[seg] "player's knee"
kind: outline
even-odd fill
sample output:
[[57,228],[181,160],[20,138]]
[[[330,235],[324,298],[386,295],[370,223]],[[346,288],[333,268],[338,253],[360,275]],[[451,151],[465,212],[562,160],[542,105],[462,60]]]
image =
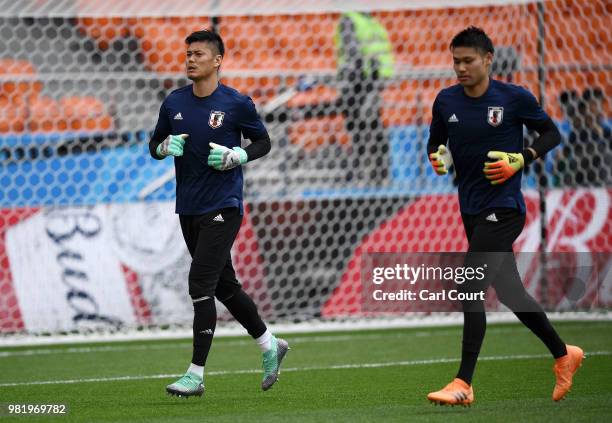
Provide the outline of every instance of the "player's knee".
[[214,297],[210,296],[198,296],[196,297],[192,297],[192,302],[194,310],[195,316],[195,320],[201,320],[203,316],[212,315],[211,314],[216,314],[216,306],[214,301]]
[[193,298],[209,297],[214,298],[218,280],[218,272],[213,267],[204,265],[199,265],[192,263],[189,273],[188,279],[189,283],[189,295]]
[[219,284],[215,292],[215,296],[219,301],[223,303],[232,299],[241,289],[241,285],[233,285]]
[[194,308],[198,308],[201,307],[204,302],[207,301],[213,300],[213,297],[204,295],[200,295],[202,296],[197,296],[193,297],[192,295],[192,301]]
[[458,286],[458,294],[461,299],[461,303],[462,311],[466,313],[485,313],[485,304],[481,294],[486,291],[486,285],[475,284],[471,285],[463,284]]
[[537,303],[524,288],[513,291],[497,291],[498,300],[505,306],[513,312],[536,312],[542,310]]
[[201,298],[205,297],[214,298],[215,294],[216,287],[217,281],[210,279],[193,279],[189,278],[189,294],[192,299],[197,298]]
[[505,306],[510,310],[515,311],[519,303],[517,296],[522,295],[522,293],[514,293],[503,291],[497,290],[496,293],[499,302]]

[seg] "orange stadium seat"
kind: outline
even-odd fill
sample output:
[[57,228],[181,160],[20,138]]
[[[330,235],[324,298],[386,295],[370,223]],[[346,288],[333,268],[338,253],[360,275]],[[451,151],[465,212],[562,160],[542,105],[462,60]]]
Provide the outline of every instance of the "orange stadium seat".
[[59,103],[62,115],[66,120],[67,126],[69,130],[83,130],[87,131],[98,130],[108,130],[112,128],[113,124],[112,117],[106,112],[104,104],[98,99],[94,97],[66,97],[61,99]]
[[264,70],[269,69],[296,70],[326,70],[335,69],[335,50],[333,38],[338,14],[313,14],[309,15],[240,16],[222,17],[220,24],[220,33],[225,42],[228,53],[224,61],[224,68],[229,70],[250,69]]
[[134,23],[135,19],[131,18],[113,17],[102,17],[98,18],[90,17],[82,17],[77,19],[76,25],[83,33],[96,40],[100,49],[105,50],[111,45],[113,41],[119,38],[125,37],[130,34],[130,25]]
[[21,132],[25,130],[27,112],[27,108],[22,104],[15,104],[6,96],[0,94],[0,133],[8,133]]
[[[42,89],[42,82],[36,80],[36,70],[33,64],[28,61],[8,58],[0,59],[0,78],[3,78],[0,82],[0,95],[5,96],[14,102],[21,104],[25,104],[30,97],[38,95]],[[16,76],[12,80],[11,76]]]
[[210,19],[205,17],[185,18],[169,17],[167,18],[143,18],[136,20],[130,29],[132,34],[140,39],[145,60],[151,70],[162,73],[169,72],[185,72],[185,38],[194,31],[209,28],[211,24]]
[[[612,59],[612,37],[610,31],[610,22],[603,17],[607,15],[602,11],[596,11],[597,3],[585,8],[585,4],[579,5],[574,1],[566,0],[548,4],[546,9],[548,26],[546,48],[546,62],[552,64],[577,64],[588,63],[592,65],[608,65]],[[611,9],[608,13],[612,13]]]
[[[448,47],[454,35],[469,25],[476,25],[481,27],[491,35],[495,44],[500,45],[518,45],[520,36],[525,35],[525,31],[519,32],[512,30],[519,19],[523,19],[524,15],[521,11],[520,6],[510,6],[480,7],[467,10],[451,9],[429,9],[373,13],[387,29],[395,53],[397,62],[417,68],[448,68],[452,66],[452,60]],[[499,31],[501,25],[506,25],[508,30]],[[504,38],[500,39],[496,34],[504,34]]]
[[29,130],[36,132],[46,132],[63,131],[67,130],[67,122],[61,111],[59,103],[52,98],[45,96],[40,96],[30,101],[29,106],[30,115],[29,118]]
[[274,97],[279,94],[279,89],[283,86],[292,86],[295,82],[295,78],[286,78],[284,84],[283,83],[280,76],[247,76],[249,77],[235,76],[227,77],[222,75],[221,82],[237,90],[242,93],[251,97],[256,104],[265,103]]
[[33,64],[26,60],[17,59],[9,58],[0,58],[0,74],[35,74],[36,70]]
[[[0,59],[0,105],[0,132],[23,132],[26,128],[28,111],[27,104],[30,99],[37,97],[42,89],[42,83],[36,79],[36,68],[28,61],[8,58]],[[10,78],[15,75],[14,79]]]
[[338,92],[336,88],[323,85],[320,85],[306,91],[297,93],[294,97],[289,100],[287,105],[290,107],[297,107],[311,105],[315,105],[319,103],[334,103],[338,97]]
[[402,81],[386,88],[382,93],[383,99],[381,114],[385,126],[389,126],[415,124],[429,124],[431,120],[431,110],[433,102],[439,90],[443,87],[451,84],[451,81],[443,81],[437,80],[432,82],[428,81]]
[[[448,50],[448,45],[455,34],[469,25],[480,26],[491,36],[496,46],[513,46],[521,57],[523,71],[516,74],[513,82],[524,85],[537,96],[539,88],[534,67],[538,64],[537,41],[537,13],[534,5],[509,5],[471,8],[467,10],[453,9],[436,9],[383,12],[374,14],[388,30],[398,63],[414,68],[451,68],[452,60]],[[584,2],[576,0],[561,0],[554,2],[546,2],[547,35],[545,47],[546,54],[545,63],[552,68],[561,67],[547,72],[546,109],[556,119],[563,118],[558,102],[559,94],[565,89],[574,89],[580,92],[586,87],[597,86],[607,90],[609,75],[603,71],[562,68],[567,65],[579,66],[584,64],[607,66],[612,59],[612,37],[609,30],[609,23],[603,18],[612,12],[612,3],[607,7],[598,2],[586,7]],[[408,123],[414,115],[418,87],[413,87],[409,90],[391,87],[386,90],[383,116],[387,124]],[[423,103],[431,107],[432,95],[423,92]],[[610,115],[610,104],[606,101],[604,105],[606,115]],[[424,121],[430,120],[430,110],[425,110]],[[449,80],[444,83],[449,86],[455,80]]]
[[339,144],[347,147],[350,143],[350,136],[345,128],[343,116],[336,117],[329,117],[308,119],[299,121],[291,125],[288,132],[290,142],[301,147],[306,151],[312,151],[322,146],[332,144]]
[[106,112],[104,104],[98,99],[93,97],[65,97],[56,102],[53,98],[45,96],[41,96],[31,100],[29,104],[29,111],[28,130],[35,132],[51,132],[72,130],[79,131],[105,131],[113,128],[113,118]]

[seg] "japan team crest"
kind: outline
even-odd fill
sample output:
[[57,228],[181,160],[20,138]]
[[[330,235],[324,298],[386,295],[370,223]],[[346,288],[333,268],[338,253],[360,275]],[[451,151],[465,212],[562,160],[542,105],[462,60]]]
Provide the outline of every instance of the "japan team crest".
[[216,129],[222,126],[222,125],[224,118],[225,113],[221,111],[211,111],[208,123],[211,128]]
[[495,127],[500,125],[503,121],[503,111],[504,111],[503,107],[495,106],[491,107],[488,107],[488,115],[487,120],[488,124],[489,124]]

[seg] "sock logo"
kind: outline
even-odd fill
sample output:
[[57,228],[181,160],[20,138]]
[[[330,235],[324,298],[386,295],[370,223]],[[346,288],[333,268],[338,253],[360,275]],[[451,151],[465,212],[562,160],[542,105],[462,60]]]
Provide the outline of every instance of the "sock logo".
[[199,332],[199,333],[207,335],[213,335],[213,330],[211,329],[206,329]]

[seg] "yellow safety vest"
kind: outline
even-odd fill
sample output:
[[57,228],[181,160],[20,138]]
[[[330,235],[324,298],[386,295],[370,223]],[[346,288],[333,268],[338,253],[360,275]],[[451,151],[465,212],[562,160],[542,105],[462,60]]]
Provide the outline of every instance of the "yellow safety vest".
[[[378,71],[379,77],[388,78],[394,76],[394,64],[393,49],[387,31],[382,24],[372,17],[358,12],[348,12],[345,14],[353,23],[356,37],[359,43],[362,55],[364,56],[363,73],[366,77],[371,75],[373,62],[378,62]],[[337,60],[339,66],[343,65],[346,60],[346,56],[340,31],[340,26],[338,25],[335,36],[335,42],[338,54]]]

